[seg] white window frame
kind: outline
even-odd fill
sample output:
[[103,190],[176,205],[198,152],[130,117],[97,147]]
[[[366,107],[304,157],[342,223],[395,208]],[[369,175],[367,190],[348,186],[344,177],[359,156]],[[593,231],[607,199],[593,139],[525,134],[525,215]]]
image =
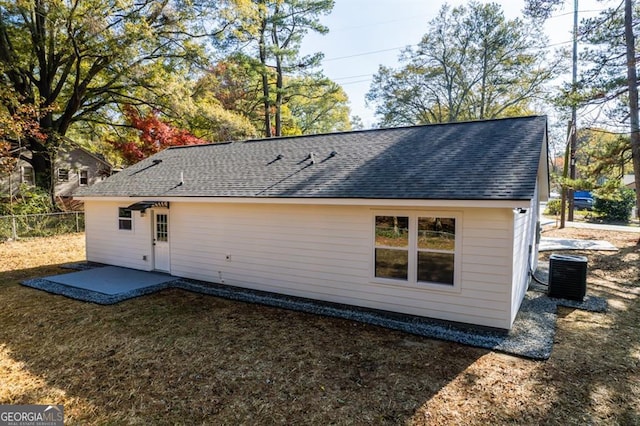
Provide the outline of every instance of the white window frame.
[[[70,170],[65,168],[58,168],[57,171],[57,178],[58,182],[69,182],[70,174]],[[66,177],[65,179],[61,178],[60,174],[61,174],[62,171],[66,172]]]
[[[78,172],[78,185],[81,186],[88,186],[89,184],[89,170],[87,169],[79,169]],[[86,183],[82,183],[82,176],[83,172],[86,173]]]
[[[134,223],[133,219],[134,215],[133,216],[133,211],[129,210],[130,216],[128,217],[124,217],[120,215],[122,211],[126,210],[126,207],[118,207],[118,211],[117,226],[118,231],[127,232],[132,232],[134,228]],[[130,229],[123,228],[119,225],[121,225],[121,221],[126,221],[128,220],[129,221],[131,225]]]
[[[28,185],[33,186],[35,185],[35,171],[33,167],[31,166],[22,166],[20,170],[21,170],[21,177],[20,182]],[[27,181],[26,176],[28,175],[24,172],[28,169],[30,170],[31,181]]]
[[[461,292],[462,226],[463,212],[457,211],[425,210],[373,210],[371,224],[371,252],[370,281],[373,283],[397,286],[406,286],[414,288],[444,292]],[[424,282],[417,280],[418,260],[418,219],[427,217],[450,218],[455,219],[454,276],[453,285],[444,283]],[[409,217],[408,264],[407,279],[382,278],[376,276],[376,251],[376,216],[388,216]],[[439,252],[436,250],[424,250],[420,251],[430,251]]]

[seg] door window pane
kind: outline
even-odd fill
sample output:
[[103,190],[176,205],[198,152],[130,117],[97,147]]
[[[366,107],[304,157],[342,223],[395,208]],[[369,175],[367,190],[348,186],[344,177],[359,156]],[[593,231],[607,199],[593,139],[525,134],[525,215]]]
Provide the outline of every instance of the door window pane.
[[168,240],[168,215],[164,214],[156,214],[156,241],[167,242]]

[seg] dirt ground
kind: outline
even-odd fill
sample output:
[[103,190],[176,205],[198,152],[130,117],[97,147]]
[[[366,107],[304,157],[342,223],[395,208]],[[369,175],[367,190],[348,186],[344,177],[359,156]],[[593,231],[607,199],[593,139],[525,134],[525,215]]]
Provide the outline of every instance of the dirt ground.
[[434,340],[344,320],[231,301],[173,289],[109,306],[80,302],[18,285],[20,280],[64,272],[58,265],[84,259],[83,234],[0,244],[0,404],[64,404],[66,424],[387,424],[446,425],[527,424],[531,425],[640,424],[640,273],[640,235],[575,229],[546,230],[544,235],[607,240],[620,248],[619,252],[573,252],[589,258],[588,293],[608,298],[610,310],[605,314],[560,308],[553,354],[548,361],[533,361],[458,344]]

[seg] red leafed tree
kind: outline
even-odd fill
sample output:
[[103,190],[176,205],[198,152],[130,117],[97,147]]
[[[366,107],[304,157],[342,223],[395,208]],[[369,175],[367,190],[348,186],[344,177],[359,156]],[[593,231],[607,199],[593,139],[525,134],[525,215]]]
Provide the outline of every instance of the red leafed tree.
[[10,173],[14,166],[16,159],[11,156],[11,147],[9,143],[4,141],[0,140],[0,178],[4,177],[3,175]]
[[[39,115],[48,111],[47,109],[39,108],[32,105],[21,104],[13,92],[5,87],[0,88],[3,92],[0,96],[0,103],[11,106],[0,111],[0,178],[4,177],[12,171],[16,163],[18,158],[22,153],[20,149],[22,145],[20,141],[30,137],[33,141],[43,142],[47,140],[47,136],[42,130],[37,119]],[[29,157],[24,160],[30,161]]]
[[130,125],[139,131],[139,141],[127,140],[122,140],[110,141],[110,143],[128,164],[133,164],[169,147],[174,146],[194,145],[206,143],[208,142],[196,137],[186,130],[177,128],[161,120],[156,112],[150,113],[143,117],[132,107],[127,106],[124,111],[125,116]]

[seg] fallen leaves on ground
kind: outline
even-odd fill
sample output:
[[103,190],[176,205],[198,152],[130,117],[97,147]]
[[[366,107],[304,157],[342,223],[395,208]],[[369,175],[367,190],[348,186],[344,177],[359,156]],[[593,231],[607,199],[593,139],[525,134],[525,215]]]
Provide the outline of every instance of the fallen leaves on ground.
[[549,361],[533,361],[448,342],[433,340],[355,322],[221,299],[173,289],[110,306],[87,304],[18,285],[19,280],[64,272],[57,265],[84,259],[84,240],[81,234],[0,244],[0,404],[64,404],[67,424],[333,424],[616,424],[640,424],[640,303],[638,234],[568,229],[544,231],[545,236],[607,240],[620,248],[620,252],[576,252],[589,258],[588,293],[608,298],[610,309],[605,315],[561,307],[558,316],[556,342]]

